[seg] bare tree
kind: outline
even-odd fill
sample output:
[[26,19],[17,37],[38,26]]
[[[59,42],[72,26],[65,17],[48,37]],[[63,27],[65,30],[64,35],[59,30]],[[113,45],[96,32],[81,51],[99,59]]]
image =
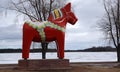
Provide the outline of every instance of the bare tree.
[[14,10],[28,16],[31,20],[43,21],[48,19],[48,17],[53,9],[58,8],[64,5],[64,2],[63,1],[51,0],[20,0],[14,1],[16,0],[11,0],[11,6],[7,9]]
[[100,29],[104,32],[106,39],[107,39],[112,43],[114,43],[112,44],[116,47],[117,51],[117,59],[119,63],[120,61],[120,0],[103,0],[104,10],[105,8],[105,14],[103,18],[101,20],[99,24]]
[[[56,8],[62,7],[64,5],[65,1],[61,0],[16,0],[18,1],[14,0],[11,0],[11,6],[7,9],[14,10],[27,16],[30,20],[35,21],[46,21],[48,18],[52,10]],[[46,50],[48,46],[48,43],[44,42],[45,43],[41,43],[42,47],[42,57],[44,60],[45,56]]]

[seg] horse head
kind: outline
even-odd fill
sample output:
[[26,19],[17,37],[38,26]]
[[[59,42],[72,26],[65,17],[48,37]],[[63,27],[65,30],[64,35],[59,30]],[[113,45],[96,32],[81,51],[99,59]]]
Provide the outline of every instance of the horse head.
[[75,24],[78,19],[77,18],[73,12],[71,10],[71,3],[68,3],[63,9],[65,13],[67,20],[70,24]]
[[78,19],[77,18],[73,12],[72,13],[71,7],[71,3],[68,3],[67,5],[60,9],[56,9],[53,11],[52,12],[48,18],[48,21],[54,22],[55,21],[62,21],[62,19],[67,20],[65,21],[73,25],[74,25]]

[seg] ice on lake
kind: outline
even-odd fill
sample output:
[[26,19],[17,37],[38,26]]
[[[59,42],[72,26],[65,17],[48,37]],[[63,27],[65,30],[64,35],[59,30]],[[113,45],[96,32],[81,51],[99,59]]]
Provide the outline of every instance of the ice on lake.
[[[65,59],[69,59],[71,63],[72,62],[106,62],[107,61],[108,62],[113,61],[117,61],[117,56],[116,52],[66,52],[65,55]],[[0,64],[14,64],[18,63],[18,60],[21,59],[22,59],[22,53],[0,53]],[[42,58],[42,54],[40,53],[30,53],[30,58],[28,59],[41,59]],[[46,54],[46,58],[49,59],[57,59],[57,53],[53,52],[54,53],[51,52],[50,54],[50,52]]]

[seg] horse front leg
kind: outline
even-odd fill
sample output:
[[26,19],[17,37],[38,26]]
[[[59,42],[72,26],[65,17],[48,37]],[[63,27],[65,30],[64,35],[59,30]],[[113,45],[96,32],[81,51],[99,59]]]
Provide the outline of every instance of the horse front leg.
[[34,36],[34,34],[32,33],[33,32],[25,29],[23,29],[23,36],[22,49],[22,58],[26,59],[29,58],[30,47],[32,40]]
[[58,37],[56,42],[57,44],[57,54],[59,59],[63,59],[64,57],[64,38],[65,40],[64,35],[63,35],[59,37]]
[[31,36],[29,37],[23,36],[23,40],[22,51],[22,58],[26,59],[29,58],[30,46],[32,41],[32,37]]

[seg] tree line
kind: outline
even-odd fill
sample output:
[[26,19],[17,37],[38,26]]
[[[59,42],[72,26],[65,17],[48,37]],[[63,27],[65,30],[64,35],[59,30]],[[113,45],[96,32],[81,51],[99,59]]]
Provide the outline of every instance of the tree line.
[[[116,48],[114,48],[110,46],[106,46],[104,47],[100,46],[98,47],[94,47],[88,48],[81,50],[65,50],[65,52],[112,52],[116,51]],[[22,53],[22,49],[0,49],[0,53]],[[40,49],[30,49],[30,51],[31,53],[42,52],[42,48],[38,48]],[[54,49],[47,49],[47,52],[56,52],[58,50]]]

